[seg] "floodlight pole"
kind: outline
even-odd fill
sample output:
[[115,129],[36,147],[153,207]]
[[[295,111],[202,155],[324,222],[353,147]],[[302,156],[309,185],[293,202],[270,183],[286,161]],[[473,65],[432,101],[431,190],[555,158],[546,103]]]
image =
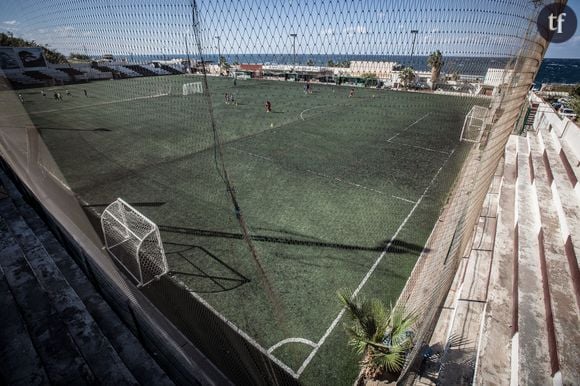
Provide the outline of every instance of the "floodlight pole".
[[296,54],[295,45],[296,37],[299,36],[295,33],[291,33],[293,34],[288,35],[293,38],[293,65],[296,66]]
[[187,65],[191,73],[191,63],[189,51],[188,44],[187,34],[189,33],[189,29],[184,36],[185,38],[185,45],[186,49],[187,61],[188,65]]
[[217,40],[218,57],[218,65],[221,65],[220,60],[221,60],[221,56],[220,41],[220,36],[215,36],[215,37]]
[[410,30],[411,34],[413,34],[412,51],[411,49],[410,61],[412,61],[412,58],[414,54],[414,49],[417,35],[419,31],[417,30]]

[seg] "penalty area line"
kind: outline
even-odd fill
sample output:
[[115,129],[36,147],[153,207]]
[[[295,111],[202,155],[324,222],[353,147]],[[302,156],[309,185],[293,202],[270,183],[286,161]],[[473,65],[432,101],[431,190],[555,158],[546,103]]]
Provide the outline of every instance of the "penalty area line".
[[426,114],[412,123],[406,127],[401,131],[393,136],[387,140],[389,142],[401,134],[406,131],[410,128],[424,119],[431,114],[429,113]]
[[[434,184],[438,176],[445,166],[453,153],[452,151],[435,174],[422,194],[391,238],[386,246],[357,287],[353,292],[352,298],[356,297],[374,272],[401,231]],[[313,359],[317,352],[337,325],[340,320],[346,311],[344,306],[326,331],[310,354],[303,363],[296,373],[298,377],[299,377]]]
[[434,152],[446,155],[449,155],[450,153],[446,151],[439,150],[425,147],[414,145],[398,142],[390,141],[392,140],[388,140],[386,141],[393,144],[400,145],[415,148],[431,152]]
[[99,106],[120,103],[133,101],[137,100],[157,98],[170,95],[167,93],[165,94],[160,94],[145,96],[130,98],[111,101],[102,102],[86,105],[66,107],[59,109],[44,110],[40,111],[31,112],[26,114],[22,114],[10,116],[11,117],[21,116],[26,115],[34,115],[72,110],[81,109]]

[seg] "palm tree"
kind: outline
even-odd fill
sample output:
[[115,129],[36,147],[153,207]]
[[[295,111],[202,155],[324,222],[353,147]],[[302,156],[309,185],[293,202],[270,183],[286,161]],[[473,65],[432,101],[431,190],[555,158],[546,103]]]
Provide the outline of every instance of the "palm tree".
[[415,77],[415,73],[412,67],[406,67],[400,72],[399,77],[401,81],[401,82],[405,88],[408,88],[410,84],[414,81]]
[[416,320],[415,316],[405,312],[404,308],[398,307],[386,309],[385,305],[378,299],[365,300],[352,295],[352,291],[338,291],[338,296],[351,320],[350,324],[345,324],[346,331],[350,337],[349,345],[353,347],[354,351],[364,357],[361,363],[364,369],[365,377],[376,378],[385,372],[396,373],[402,370],[407,353],[413,348],[411,328]]
[[439,78],[442,66],[444,65],[442,53],[438,49],[429,55],[427,62],[428,65],[431,69],[431,86],[433,90],[436,88],[436,83]]

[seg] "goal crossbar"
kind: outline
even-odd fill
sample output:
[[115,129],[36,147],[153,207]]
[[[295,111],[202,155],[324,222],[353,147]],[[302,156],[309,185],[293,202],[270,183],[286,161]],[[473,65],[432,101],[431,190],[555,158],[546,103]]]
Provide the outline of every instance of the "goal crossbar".
[[460,141],[474,143],[476,143],[480,141],[486,123],[488,110],[486,107],[474,105],[465,117],[463,126],[461,132],[460,137]]
[[106,249],[113,258],[115,258],[131,277],[137,282],[138,286],[143,286],[160,277],[168,272],[168,265],[157,225],[122,199],[118,199],[106,207],[101,216],[101,225]]

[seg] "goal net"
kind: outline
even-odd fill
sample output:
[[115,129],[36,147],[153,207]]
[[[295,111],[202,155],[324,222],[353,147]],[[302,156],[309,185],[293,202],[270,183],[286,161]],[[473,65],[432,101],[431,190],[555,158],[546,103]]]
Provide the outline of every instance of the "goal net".
[[101,226],[107,251],[114,257],[137,282],[139,286],[145,285],[168,272],[168,266],[157,225],[119,197],[105,209],[101,216]]
[[182,88],[183,94],[184,96],[194,94],[199,94],[203,93],[202,83],[200,82],[194,82],[190,83],[187,83],[183,85],[183,90]]
[[472,108],[466,116],[464,122],[460,137],[460,141],[476,143],[480,141],[482,133],[486,123],[488,111],[488,108],[481,106],[473,106]]

